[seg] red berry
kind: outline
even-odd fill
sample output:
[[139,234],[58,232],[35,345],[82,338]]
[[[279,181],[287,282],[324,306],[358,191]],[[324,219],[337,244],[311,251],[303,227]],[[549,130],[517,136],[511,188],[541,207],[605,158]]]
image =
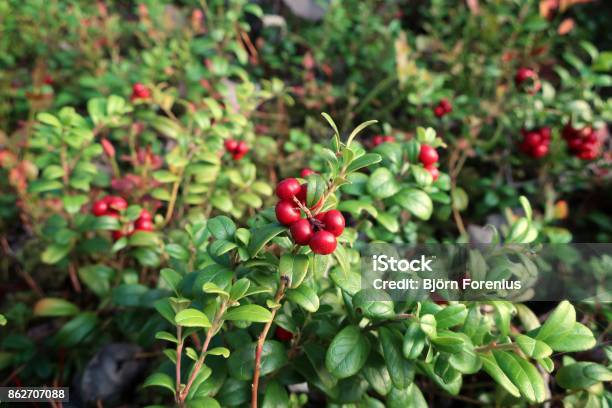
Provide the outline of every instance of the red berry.
[[524,139],[525,143],[529,146],[534,148],[539,145],[542,141],[542,137],[539,133],[535,131],[532,131],[527,133]]
[[291,341],[293,337],[293,334],[279,326],[277,326],[275,330],[275,337],[279,340],[285,342]]
[[229,139],[224,142],[224,145],[227,151],[231,153],[235,152],[238,146],[238,142],[237,141],[232,139]]
[[117,196],[110,196],[113,198],[110,198],[108,202],[108,206],[113,209],[119,211],[125,210],[127,207],[127,201],[121,197]]
[[589,149],[587,150],[582,150],[578,155],[578,157],[582,160],[592,160],[596,158],[598,154],[597,150]]
[[108,210],[108,205],[105,201],[101,200],[97,200],[92,206],[92,213],[96,216],[100,216],[105,215]]
[[429,166],[425,166],[425,168],[432,176],[433,181],[434,181],[438,180],[439,176],[439,171],[437,167],[433,165],[427,165]]
[[282,200],[293,201],[293,197],[299,194],[301,189],[301,186],[298,180],[294,178],[287,178],[278,183],[276,190],[276,196]]
[[322,230],[315,233],[310,241],[309,245],[311,249],[315,254],[326,255],[333,253],[336,248],[337,244],[336,237],[329,231]]
[[419,158],[422,164],[426,166],[437,162],[439,158],[438,154],[435,148],[425,144],[423,144],[420,149]]
[[578,151],[582,149],[582,145],[583,143],[581,139],[579,138],[570,138],[567,143],[570,150],[574,152]]
[[147,231],[153,231],[154,227],[152,222],[149,220],[144,219],[140,218],[134,223],[134,227],[136,230]]
[[246,142],[244,141],[239,141],[235,150],[237,154],[246,154],[249,150],[249,148]]
[[544,144],[540,144],[532,149],[532,156],[535,158],[541,158],[545,156],[548,152],[549,148],[548,145]]
[[434,113],[436,117],[443,117],[446,113],[443,107],[439,106],[436,106],[434,109]]
[[332,210],[325,212],[321,221],[322,221],[324,225],[324,230],[331,232],[334,236],[338,237],[343,233],[345,226],[345,220],[341,212],[337,210]]
[[375,147],[383,143],[384,141],[384,137],[381,135],[377,135],[373,137],[372,143],[374,147]]
[[301,170],[300,175],[303,178],[305,178],[311,175],[316,174],[316,172],[309,168],[305,168]]
[[139,216],[139,220],[145,220],[150,221],[152,220],[152,216],[150,212],[147,210],[143,208]]
[[544,128],[540,128],[539,132],[542,139],[546,141],[550,141],[551,137],[551,129],[548,127],[542,127]]
[[445,113],[448,113],[452,111],[452,106],[448,99],[442,99],[439,103],[438,107],[439,106],[443,109]]
[[299,220],[301,215],[299,208],[296,208],[292,202],[288,201],[281,201],[276,204],[275,211],[276,217],[279,222],[284,225],[290,225]]
[[396,141],[394,136],[384,136],[383,138],[383,142],[386,143],[394,143]]
[[518,87],[520,85],[528,79],[530,79],[536,77],[536,72],[529,68],[522,67],[518,69],[518,70],[515,77],[515,83]]
[[301,219],[291,224],[290,229],[291,235],[295,243],[299,245],[308,245],[314,233],[312,225],[308,219]]
[[117,241],[118,240],[124,236],[124,233],[122,231],[118,230],[114,231],[112,231],[112,236],[113,240]]

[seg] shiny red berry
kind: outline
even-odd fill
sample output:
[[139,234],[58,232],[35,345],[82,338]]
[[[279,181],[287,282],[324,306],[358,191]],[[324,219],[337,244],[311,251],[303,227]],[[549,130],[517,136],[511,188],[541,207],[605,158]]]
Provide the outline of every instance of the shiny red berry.
[[246,142],[244,141],[239,141],[236,148],[236,153],[241,154],[246,154],[249,150],[249,148]]
[[224,144],[226,150],[231,153],[235,152],[238,146],[238,142],[237,141],[232,139],[229,139],[225,141]]
[[275,330],[275,338],[279,340],[279,341],[286,342],[291,341],[293,337],[293,334],[279,326],[277,326]]
[[152,222],[151,221],[151,220],[142,219],[138,219],[134,224],[134,228],[137,230],[146,231],[153,231],[154,227]]
[[295,222],[299,220],[301,215],[299,208],[296,207],[295,204],[289,201],[281,201],[276,204],[275,211],[276,217],[279,222],[284,225],[290,225]]
[[340,211],[336,210],[331,210],[326,212],[325,211],[322,221],[324,225],[324,230],[331,232],[334,236],[338,237],[343,233],[345,226],[345,219]]
[[529,146],[534,148],[539,145],[542,141],[542,137],[539,132],[534,131],[532,131],[527,133],[524,139],[525,143]]
[[291,224],[290,229],[291,235],[295,243],[299,245],[308,245],[314,233],[312,225],[308,219],[301,219]]
[[112,209],[119,211],[125,210],[126,209],[128,205],[126,200],[121,197],[117,196],[110,196],[113,197],[108,200],[108,206]]
[[433,111],[436,117],[443,117],[446,113],[443,107],[439,106],[436,106]]
[[439,172],[438,168],[434,165],[429,165],[424,168],[431,174],[433,181],[434,181],[438,180],[439,176]]
[[384,141],[384,137],[381,135],[377,135],[373,137],[372,142],[373,146],[375,147],[383,143]]
[[439,106],[443,109],[445,113],[450,113],[452,110],[452,106],[448,99],[442,99],[439,103],[438,107]]
[[92,206],[92,213],[96,216],[100,216],[105,215],[108,210],[108,204],[103,200],[97,200]]
[[333,253],[337,246],[336,237],[329,231],[322,230],[315,233],[310,241],[309,245],[311,249],[315,254],[326,255]]
[[143,208],[140,213],[139,218],[141,220],[145,220],[152,221],[152,217],[151,213],[147,210]]
[[541,158],[545,156],[548,152],[549,148],[548,145],[544,144],[540,144],[532,149],[532,156],[535,158]]
[[316,172],[309,168],[305,168],[301,170],[300,175],[303,178],[305,178],[311,175],[316,174]]
[[383,138],[383,142],[386,143],[392,143],[396,141],[395,137],[391,136],[384,136]]
[[420,162],[426,166],[437,162],[439,158],[438,154],[435,148],[425,144],[423,144],[420,149],[419,158]]
[[544,128],[540,128],[539,133],[543,140],[546,141],[550,141],[551,137],[551,129],[548,127],[542,127]]
[[300,192],[301,186],[298,180],[294,178],[287,178],[278,183],[276,190],[276,196],[282,200],[293,201],[293,197],[297,196]]

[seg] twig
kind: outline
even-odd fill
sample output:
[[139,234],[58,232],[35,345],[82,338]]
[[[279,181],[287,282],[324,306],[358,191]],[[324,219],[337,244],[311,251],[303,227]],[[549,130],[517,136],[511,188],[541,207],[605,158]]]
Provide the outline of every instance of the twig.
[[[260,372],[261,359],[265,340],[270,329],[277,311],[280,307],[276,307],[271,312],[271,317],[264,327],[258,339],[255,358],[255,363],[252,387],[251,408],[258,408],[258,391]],[[282,275],[281,280],[274,299],[275,303],[279,303],[284,296],[287,284],[288,284],[288,278]]]
[[193,383],[205,360],[207,350],[212,338],[219,328],[222,322],[222,317],[227,307],[227,300],[224,300],[216,314],[212,324],[207,333],[204,343],[202,347],[200,356],[193,369],[186,386],[178,396],[178,400],[179,406],[183,406],[185,400]]

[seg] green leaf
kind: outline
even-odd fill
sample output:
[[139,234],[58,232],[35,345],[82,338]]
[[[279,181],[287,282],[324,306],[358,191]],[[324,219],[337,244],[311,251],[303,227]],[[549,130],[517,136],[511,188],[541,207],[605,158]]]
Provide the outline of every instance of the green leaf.
[[297,304],[309,312],[314,313],[319,309],[319,299],[316,292],[310,286],[302,285],[295,289],[291,289],[287,290],[287,298],[292,302]]
[[419,323],[415,321],[411,321],[408,325],[403,337],[403,355],[406,359],[413,360],[417,359],[426,345],[426,340],[427,336],[421,329]]
[[586,389],[600,382],[612,382],[612,372],[606,366],[591,362],[577,362],[579,363],[570,364],[563,367],[557,372],[556,379],[558,385],[566,389]]
[[430,218],[433,211],[433,204],[429,196],[424,191],[413,188],[405,188],[398,192],[393,198],[394,202],[417,217],[423,220],[427,220]]
[[375,219],[386,229],[392,233],[397,233],[399,230],[399,223],[397,217],[389,213],[379,211],[375,217]]
[[441,310],[434,315],[436,319],[438,329],[444,329],[456,326],[462,324],[465,320],[467,316],[467,310],[464,304],[454,304],[446,307]]
[[54,116],[51,114],[44,112],[42,112],[37,115],[37,120],[42,123],[53,127],[60,128],[62,127],[62,125],[58,118]]
[[53,244],[49,246],[45,249],[41,255],[41,259],[43,263],[50,264],[55,264],[62,260],[65,256],[69,254],[73,246],[72,242],[67,244]]
[[1,314],[0,315],[0,326],[5,326],[7,324],[7,320],[5,316]]
[[296,288],[300,286],[306,276],[308,271],[309,259],[307,255],[301,254],[297,255],[289,254],[285,254],[281,256],[279,264],[279,273],[281,277],[287,277],[289,280],[291,288]]
[[546,387],[541,375],[534,366],[524,359],[513,353],[495,350],[492,353],[497,363],[502,371],[515,386],[523,397],[532,402],[540,403],[546,399]]
[[91,265],[83,266],[78,269],[78,274],[80,279],[92,292],[101,297],[109,294],[111,286],[111,281],[115,275],[115,271],[111,268],[102,264],[93,264]]
[[176,123],[170,119],[162,116],[156,116],[150,119],[149,118],[149,123],[159,132],[164,135],[174,139],[178,137],[181,132],[181,127]]
[[582,324],[577,322],[576,322],[571,331],[565,331],[556,336],[547,338],[546,342],[554,351],[563,352],[573,352],[589,350],[596,345],[596,340],[591,330]]
[[234,283],[230,291],[229,296],[230,301],[237,301],[241,299],[247,292],[250,286],[250,281],[246,278],[241,278]]
[[216,239],[231,241],[232,240],[236,231],[236,226],[230,218],[226,216],[218,216],[213,218],[208,221],[207,228]]
[[483,367],[486,372],[500,385],[509,393],[515,397],[519,398],[521,394],[519,390],[502,370],[495,359],[491,354],[481,354],[480,357],[483,363]]
[[382,158],[379,154],[371,153],[367,153],[354,159],[351,163],[347,168],[347,174],[353,173],[358,170],[372,165],[381,162]]
[[430,314],[426,314],[420,318],[420,328],[423,332],[427,334],[428,337],[432,338],[436,337],[437,333],[437,324],[435,316]]
[[172,334],[168,332],[164,331],[160,331],[155,334],[155,338],[157,339],[164,340],[175,343],[178,343],[178,339]]
[[84,312],[77,315],[63,326],[56,334],[53,339],[56,344],[54,346],[68,347],[72,347],[83,343],[94,331],[98,325],[98,320],[94,312]]
[[576,322],[576,315],[575,308],[567,301],[562,301],[555,309],[547,319],[545,323],[540,327],[535,338],[546,343],[558,337],[563,337],[573,329]]
[[206,328],[211,327],[211,323],[206,315],[200,311],[192,308],[190,308],[181,311],[175,315],[175,323],[178,325],[188,327],[201,327]]
[[[248,381],[252,381],[254,368],[255,355],[257,343],[251,343],[232,353],[227,362],[229,372],[233,378]],[[273,372],[279,369],[285,365],[287,361],[287,352],[285,348],[280,342],[272,340],[266,340],[263,345],[261,357],[260,375],[264,376]]]
[[357,373],[363,366],[367,360],[370,349],[370,343],[366,337],[362,334],[360,328],[356,326],[348,326],[344,328],[335,336],[327,350],[325,362],[326,367],[333,376],[337,378],[347,378]]
[[389,294],[383,290],[369,289],[363,289],[353,296],[353,307],[358,313],[362,313],[366,317],[372,319],[388,319],[395,316],[394,308],[394,304]]
[[248,304],[250,305],[245,305],[236,307],[231,309],[223,316],[225,320],[234,320],[266,323],[272,319],[272,315],[270,311],[261,306],[253,304]]
[[170,268],[163,268],[160,272],[161,277],[171,290],[176,292],[179,285],[183,278],[181,274]]
[[367,183],[367,189],[370,194],[376,198],[381,199],[391,197],[399,191],[399,186],[392,173],[386,167],[378,167],[370,176]]
[[277,224],[268,224],[261,227],[256,228],[252,230],[252,237],[250,241],[248,246],[248,250],[252,257],[257,256],[267,243],[275,237],[283,232],[287,230],[287,228],[281,225]]
[[401,389],[393,387],[387,398],[387,406],[390,408],[428,408],[428,404],[417,385],[413,383],[409,386],[407,388]]
[[346,147],[350,147],[351,144],[355,137],[363,130],[369,126],[379,122],[376,120],[370,120],[365,122],[364,122],[359,125],[352,131],[347,140]]
[[541,341],[537,340],[525,335],[520,335],[516,338],[516,342],[520,348],[526,355],[531,357],[535,359],[540,359],[548,357],[552,354],[553,350],[545,343]]
[[400,389],[404,389],[412,384],[415,373],[415,365],[413,361],[405,359],[402,353],[402,337],[398,331],[383,326],[378,329],[380,343],[382,348],[384,359],[392,381],[394,386]]
[[207,355],[223,356],[224,358],[228,358],[230,355],[230,350],[224,347],[214,347],[206,352]]
[[54,317],[63,316],[69,316],[77,314],[79,312],[79,308],[75,305],[70,302],[60,298],[43,298],[34,305],[33,312],[34,316]]
[[378,353],[374,352],[370,353],[369,357],[361,372],[364,377],[376,392],[381,395],[386,395],[391,391],[392,385],[389,373],[382,357]]
[[271,381],[266,384],[264,398],[262,404],[262,408],[273,408],[290,407],[289,396],[286,389],[277,381]]
[[151,375],[144,381],[143,386],[144,387],[158,386],[159,387],[165,388],[171,391],[174,396],[175,390],[175,384],[173,379],[169,375],[160,372],[156,372]]

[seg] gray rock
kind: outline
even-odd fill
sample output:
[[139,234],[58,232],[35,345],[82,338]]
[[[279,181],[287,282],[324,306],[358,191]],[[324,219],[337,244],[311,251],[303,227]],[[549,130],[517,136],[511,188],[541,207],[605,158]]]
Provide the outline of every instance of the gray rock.
[[121,397],[121,395],[131,388],[138,377],[145,367],[144,360],[136,358],[136,354],[141,352],[141,348],[136,345],[123,343],[112,343],[105,346],[98,351],[88,363],[79,382],[79,392],[82,400],[86,402],[93,402],[100,400],[104,402],[113,400]]
[[319,4],[316,0],[283,0],[284,4],[290,9],[292,13],[298,17],[311,21],[319,21],[325,16],[326,9]]

